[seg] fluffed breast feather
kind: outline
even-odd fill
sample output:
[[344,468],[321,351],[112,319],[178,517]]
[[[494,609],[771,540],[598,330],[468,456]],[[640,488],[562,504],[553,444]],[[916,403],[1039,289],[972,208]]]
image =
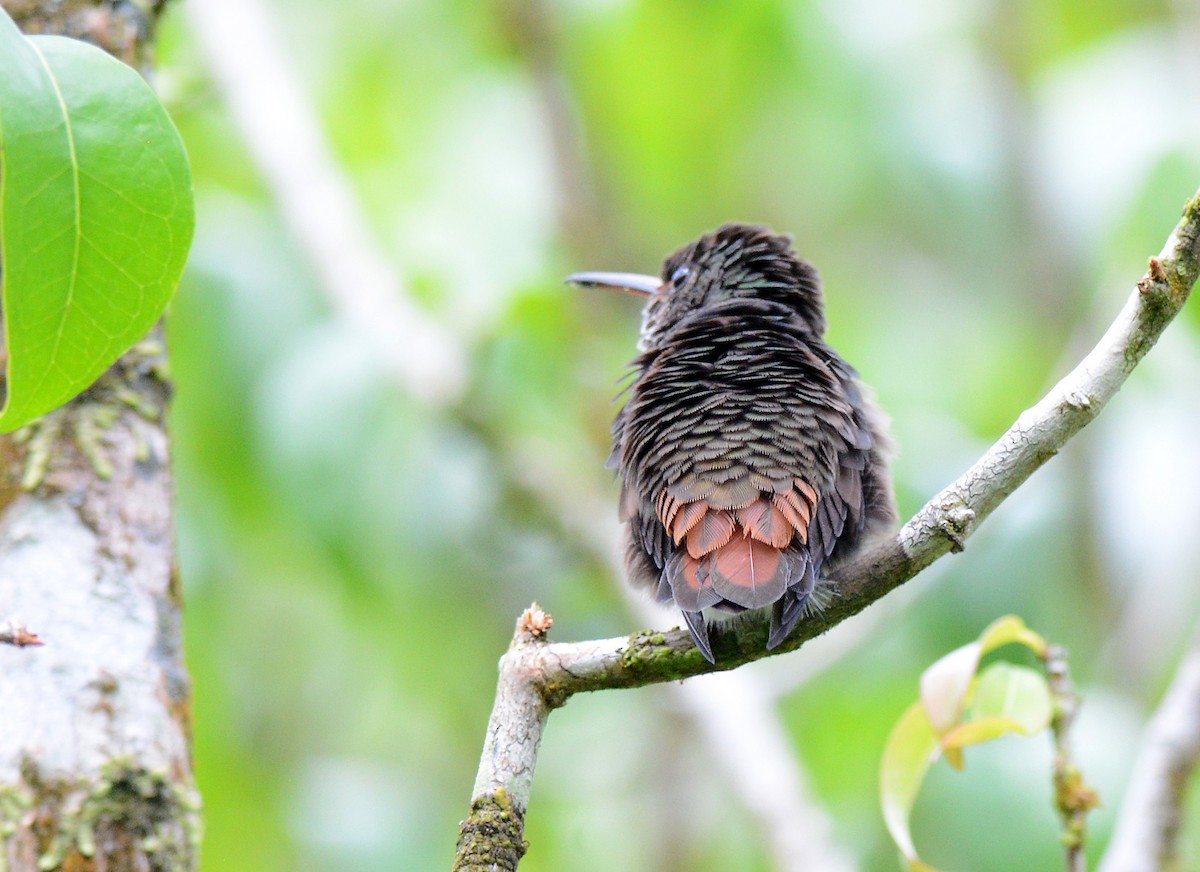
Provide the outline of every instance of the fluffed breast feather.
[[676,600],[706,656],[711,657],[701,609],[716,607],[734,611],[774,606],[769,648],[781,643],[802,614],[825,564],[854,548],[864,533],[895,522],[881,416],[863,394],[856,372],[784,306],[768,300],[736,298],[709,306],[678,322],[655,348],[638,357],[627,403],[614,421],[614,450],[610,461],[622,476],[622,518],[628,522],[626,561],[632,581],[656,585],[660,600]]

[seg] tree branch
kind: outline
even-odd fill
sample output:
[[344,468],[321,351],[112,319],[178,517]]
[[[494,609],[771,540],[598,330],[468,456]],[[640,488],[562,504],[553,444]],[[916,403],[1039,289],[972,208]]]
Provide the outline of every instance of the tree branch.
[[1114,834],[1100,867],[1100,872],[1151,872],[1155,870],[1180,869],[1177,840],[1182,820],[1186,787],[1200,757],[1200,649],[1199,633],[1193,641],[1163,699],[1147,727],[1141,749],[1133,766],[1131,780],[1118,815]]
[[[87,392],[15,436],[0,440],[0,479],[13,489],[0,511],[0,613],[20,612],[49,642],[33,656],[0,649],[0,868],[13,872],[57,869],[196,869],[200,818],[190,759],[190,683],[183,666],[179,580],[175,573],[167,437],[164,427],[167,386],[159,377],[165,360],[155,342],[146,341],[122,358]],[[119,396],[144,403],[140,413]],[[17,488],[23,478],[31,490]]]
[[[758,824],[778,872],[843,872],[854,867],[849,852],[836,843],[828,814],[807,794],[807,775],[794,749],[789,748],[784,728],[774,704],[780,690],[761,676],[744,670],[722,674],[716,682],[689,682],[670,687],[674,701],[692,723],[694,732],[708,750],[712,766],[725,777],[731,792]],[[517,481],[556,518],[566,533],[608,568],[636,624],[659,627],[668,613],[622,583],[618,522],[608,503],[584,487],[557,474],[545,453],[531,446],[526,450],[502,452],[505,478]],[[789,688],[793,690],[850,651],[858,642],[852,639],[850,645],[842,643],[818,658],[809,657],[804,676],[789,676]],[[733,749],[727,739],[732,734],[741,737]],[[611,522],[596,523],[607,516]]]
[[[14,434],[0,438],[0,615],[20,614],[49,641],[33,655],[0,647],[0,868],[8,872],[84,872],[100,870],[196,870],[200,837],[199,800],[192,773],[190,682],[183,663],[181,590],[176,572],[166,411],[170,391],[160,330],[156,328],[81,395]],[[91,0],[0,0],[24,32],[56,33],[84,38],[137,66],[152,52],[160,0],[134,4]]]
[[[682,630],[576,643],[549,643],[527,629],[528,619],[523,615],[509,649],[501,660],[499,684],[473,794],[472,814],[462,825],[454,870],[515,869],[523,850],[523,816],[528,803],[541,733],[550,712],[579,692],[639,686],[733,668],[763,657],[792,650],[870,605],[951,550],[960,550],[977,525],[1076,433],[1097,416],[1182,307],[1200,273],[1200,191],[1186,205],[1182,219],[1106,333],[1088,355],[1039,402],[1023,414],[968,472],[932,499],[895,535],[839,568],[833,580],[839,595],[824,611],[802,622],[785,643],[770,653],[765,650],[767,627],[763,621],[747,621],[713,638],[717,664],[707,663]],[[484,824],[503,821],[499,839],[489,843]]]

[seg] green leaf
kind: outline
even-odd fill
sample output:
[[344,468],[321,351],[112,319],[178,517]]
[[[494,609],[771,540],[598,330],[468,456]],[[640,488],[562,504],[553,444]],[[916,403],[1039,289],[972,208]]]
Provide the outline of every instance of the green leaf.
[[907,710],[890,733],[881,763],[880,792],[886,826],[911,870],[930,872],[931,868],[917,857],[908,822],[922,782],[931,765],[942,755],[956,770],[964,767],[963,749],[1011,733],[1030,735],[1048,727],[1052,713],[1052,698],[1044,675],[1032,669],[998,661],[976,675],[982,655],[1009,643],[1021,643],[1042,656],[1048,643],[1013,615],[996,620],[973,642],[952,651],[927,668],[921,677],[920,700]]
[[1037,657],[1044,657],[1048,644],[1043,637],[1028,628],[1018,616],[1008,615],[998,619],[988,626],[980,636],[978,641],[981,646],[981,656],[1006,644],[1015,643],[1025,644]]
[[1036,670],[1003,662],[998,662],[991,665],[980,674],[974,689],[971,710],[972,719],[998,718],[1014,722],[1018,727],[1016,731],[1026,735],[1032,735],[1048,727],[1053,713],[1052,695],[1045,676]]
[[1013,733],[1030,736],[1049,726],[1052,713],[1051,693],[1045,677],[1036,670],[1001,662],[991,665],[978,676],[969,693],[972,701],[969,712],[970,718],[942,734],[940,745],[948,760],[957,770],[962,768],[961,749]]
[[[1010,643],[1024,644],[1040,657],[1044,655],[1047,644],[1041,636],[1027,628],[1019,617],[1009,615],[996,620],[984,630],[977,640],[945,655],[925,670],[921,677],[920,686],[921,701],[936,732],[942,736],[958,725],[975,689],[974,678],[981,658],[991,651]],[[951,762],[960,769],[961,759],[952,754]]]
[[885,822],[890,834],[906,860],[908,869],[918,872],[937,872],[919,859],[912,840],[909,823],[911,812],[925,774],[939,755],[939,742],[924,708],[918,703],[914,703],[905,712],[890,733],[884,750],[880,775],[880,794]]
[[7,355],[7,394],[0,418],[0,431],[10,431],[65,402],[83,390],[154,325],[176,287],[190,246],[194,219],[190,172],[180,137],[154,93],[135,71],[91,45],[59,37],[24,37],[0,9],[0,263],[3,269],[3,309]]
[[[943,735],[940,742],[942,750],[949,756],[949,752],[956,751],[960,753],[963,748],[989,741],[1009,733],[1028,734],[1022,724],[1014,720],[998,716],[990,716],[964,722]],[[956,768],[962,769],[961,762]]]

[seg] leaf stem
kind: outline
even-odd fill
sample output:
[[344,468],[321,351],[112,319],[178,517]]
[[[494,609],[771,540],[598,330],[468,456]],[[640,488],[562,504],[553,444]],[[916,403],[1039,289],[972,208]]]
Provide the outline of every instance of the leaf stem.
[[1087,784],[1070,751],[1069,732],[1079,709],[1079,699],[1072,682],[1065,648],[1059,645],[1049,645],[1043,659],[1054,706],[1050,727],[1054,738],[1055,753],[1053,767],[1053,776],[1055,804],[1063,823],[1061,837],[1065,853],[1065,867],[1068,872],[1086,872],[1086,814],[1100,803],[1097,792]]

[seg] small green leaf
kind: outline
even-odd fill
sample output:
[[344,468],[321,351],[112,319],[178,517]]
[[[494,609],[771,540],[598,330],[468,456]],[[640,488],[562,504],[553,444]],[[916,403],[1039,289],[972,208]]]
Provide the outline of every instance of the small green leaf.
[[937,872],[919,859],[912,840],[909,823],[912,809],[924,777],[939,755],[939,743],[925,710],[920,703],[915,703],[906,710],[889,735],[882,759],[880,778],[880,794],[885,822],[890,834],[906,860],[908,869],[918,872]]
[[[942,736],[958,725],[975,689],[974,680],[981,658],[991,651],[1010,643],[1024,644],[1040,656],[1044,655],[1047,644],[1041,636],[1027,628],[1019,617],[1009,615],[996,620],[986,628],[977,640],[945,655],[925,670],[921,677],[920,688],[921,701],[937,734]],[[951,754],[951,763],[961,769],[961,758]]]
[[0,416],[0,431],[10,431],[63,403],[84,389],[154,325],[176,287],[190,246],[194,220],[190,173],[180,137],[154,93],[135,71],[91,45],[59,37],[24,37],[0,9],[0,263],[3,269],[3,311],[8,361],[5,404]]
[[1017,731],[1025,735],[1033,735],[1049,726],[1053,710],[1052,695],[1045,676],[1034,669],[997,661],[981,673],[974,688],[971,709],[972,720],[994,718],[1009,720],[1018,725]]
[[1048,727],[1052,713],[1051,694],[1044,675],[1034,670],[1001,662],[991,665],[978,676],[969,693],[972,700],[969,712],[970,719],[941,734],[941,749],[955,769],[962,769],[961,749],[1013,733],[1030,736]]
[[1039,657],[1044,657],[1048,643],[1037,633],[1029,629],[1018,616],[1008,615],[994,621],[980,636],[978,640],[982,648],[981,655],[1011,643],[1020,643],[1026,645]]
[[909,821],[915,800],[927,771],[941,755],[957,770],[964,767],[963,749],[1011,733],[1030,735],[1047,727],[1052,714],[1052,698],[1044,675],[1032,669],[998,661],[976,675],[983,654],[1010,643],[1022,643],[1042,657],[1048,644],[1015,616],[1007,616],[992,623],[977,640],[940,658],[921,675],[920,701],[909,707],[890,733],[881,764],[880,792],[886,826],[906,860],[907,868],[916,872],[937,872],[918,858],[911,836]]

